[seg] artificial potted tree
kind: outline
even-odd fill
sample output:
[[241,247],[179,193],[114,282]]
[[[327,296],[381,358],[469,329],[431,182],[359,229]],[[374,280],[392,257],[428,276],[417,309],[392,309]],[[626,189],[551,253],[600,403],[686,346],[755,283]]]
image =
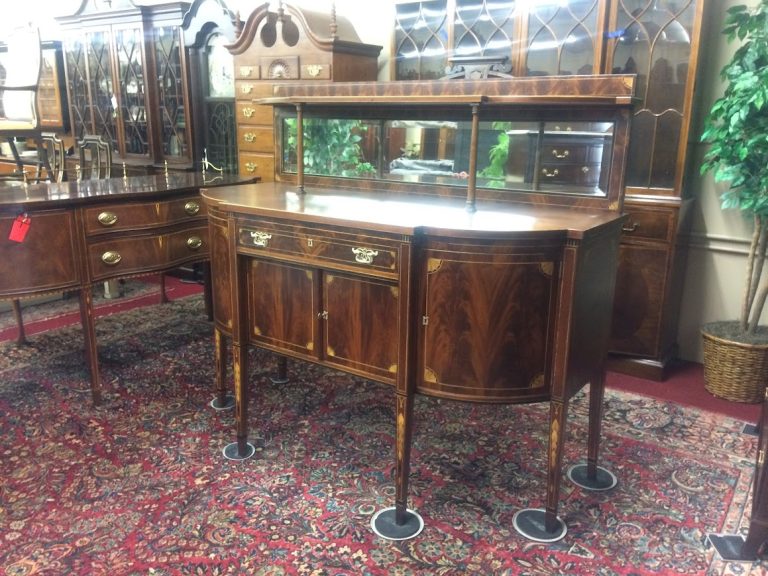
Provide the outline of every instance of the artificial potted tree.
[[732,400],[744,402],[762,401],[768,377],[768,328],[758,325],[768,296],[768,282],[762,278],[768,274],[764,267],[768,245],[768,0],[759,0],[754,6],[738,5],[728,9],[723,32],[731,42],[737,39],[742,42],[720,73],[726,86],[723,96],[716,100],[706,116],[702,140],[710,145],[704,157],[701,173],[712,172],[716,182],[726,182],[730,185],[720,196],[722,209],[738,209],[755,223],[746,265],[746,276],[739,320],[712,323],[703,326],[704,364],[705,387],[713,394]]

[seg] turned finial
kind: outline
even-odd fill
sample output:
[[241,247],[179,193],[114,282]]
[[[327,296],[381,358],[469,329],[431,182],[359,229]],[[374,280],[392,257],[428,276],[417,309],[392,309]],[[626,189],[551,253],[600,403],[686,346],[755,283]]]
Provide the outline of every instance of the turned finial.
[[335,1],[332,1],[331,12],[330,30],[331,38],[336,39],[337,37],[338,26],[337,21]]

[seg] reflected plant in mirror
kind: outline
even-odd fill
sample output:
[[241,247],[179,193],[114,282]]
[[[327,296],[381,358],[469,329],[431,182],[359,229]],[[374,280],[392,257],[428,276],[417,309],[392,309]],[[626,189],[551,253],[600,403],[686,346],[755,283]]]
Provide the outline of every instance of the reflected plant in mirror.
[[[361,143],[371,127],[359,120],[311,118],[304,120],[304,164],[306,173],[317,175],[329,175],[347,177],[375,177],[377,171],[375,165],[366,159]],[[285,153],[284,165],[293,167],[290,171],[296,172],[296,119],[288,117],[285,121],[285,127],[283,133],[285,141],[284,149]]]

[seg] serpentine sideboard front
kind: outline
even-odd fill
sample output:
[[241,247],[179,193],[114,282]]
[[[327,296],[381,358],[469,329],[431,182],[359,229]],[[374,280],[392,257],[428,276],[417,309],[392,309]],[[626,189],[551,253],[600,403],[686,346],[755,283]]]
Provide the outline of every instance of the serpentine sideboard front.
[[98,363],[91,288],[94,283],[112,279],[162,272],[190,263],[206,261],[209,255],[206,210],[200,199],[200,188],[254,182],[254,178],[174,172],[166,175],[146,176],[12,186],[0,188],[0,299],[23,299],[53,293],[75,291],[79,293],[86,356],[90,372],[92,397],[95,404],[101,403],[102,389]]

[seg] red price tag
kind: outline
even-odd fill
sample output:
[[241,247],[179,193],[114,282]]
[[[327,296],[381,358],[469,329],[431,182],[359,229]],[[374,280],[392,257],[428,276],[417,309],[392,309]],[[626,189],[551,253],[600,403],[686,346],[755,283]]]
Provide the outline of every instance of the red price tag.
[[13,223],[9,236],[9,240],[20,243],[24,241],[28,232],[30,226],[31,218],[25,213],[17,216]]

